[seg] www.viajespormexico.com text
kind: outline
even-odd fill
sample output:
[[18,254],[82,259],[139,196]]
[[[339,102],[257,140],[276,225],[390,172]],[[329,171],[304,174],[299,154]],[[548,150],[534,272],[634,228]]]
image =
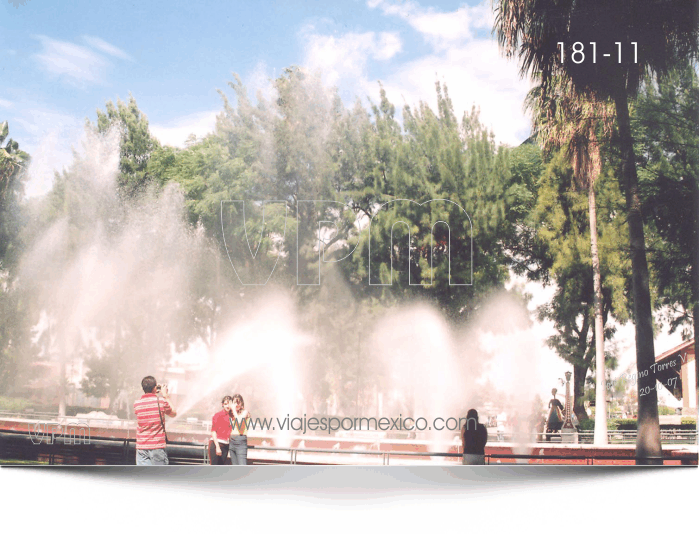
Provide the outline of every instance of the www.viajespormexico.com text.
[[[416,418],[399,416],[395,418],[385,417],[376,418],[358,417],[353,418],[347,417],[297,417],[291,418],[288,414],[284,419],[276,418],[251,418],[247,419],[247,429],[251,431],[295,431],[304,434],[308,431],[314,432],[318,431],[330,433],[341,430],[346,431],[374,430],[387,431],[456,431],[461,430],[463,426],[476,427],[477,423],[475,419],[448,417],[449,418],[436,417],[430,421],[423,417]],[[242,420],[238,425],[243,426]]]

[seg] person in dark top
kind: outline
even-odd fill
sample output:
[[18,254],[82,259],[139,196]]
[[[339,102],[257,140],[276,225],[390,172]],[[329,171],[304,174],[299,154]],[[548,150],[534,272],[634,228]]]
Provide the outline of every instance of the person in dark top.
[[470,409],[467,413],[466,422],[461,431],[463,454],[462,464],[467,465],[485,465],[485,446],[487,442],[487,428],[478,422],[478,412],[474,409]]

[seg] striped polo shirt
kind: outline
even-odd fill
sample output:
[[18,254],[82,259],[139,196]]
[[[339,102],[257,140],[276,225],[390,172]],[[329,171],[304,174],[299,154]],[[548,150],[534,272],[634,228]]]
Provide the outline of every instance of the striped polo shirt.
[[[138,400],[134,402],[134,410],[137,421],[137,435],[136,448],[143,450],[162,449],[166,448],[166,444],[165,431],[162,424],[166,415],[172,415],[172,410],[168,402],[164,400],[160,400],[156,394],[152,393],[146,393]],[[160,412],[163,416],[163,421],[161,422]]]

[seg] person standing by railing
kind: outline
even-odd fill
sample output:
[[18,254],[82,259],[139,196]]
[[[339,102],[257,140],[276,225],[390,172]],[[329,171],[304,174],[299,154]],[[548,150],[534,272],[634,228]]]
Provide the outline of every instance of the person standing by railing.
[[[136,465],[169,465],[166,447],[167,441],[163,416],[176,417],[176,412],[170,401],[167,385],[158,385],[156,379],[152,376],[145,376],[141,383],[144,393],[140,399],[134,402],[134,410],[137,422]],[[159,394],[163,398],[162,403]]]
[[246,435],[250,420],[250,413],[245,409],[243,397],[239,394],[233,395],[233,415],[229,417],[232,431],[231,430],[229,450],[232,465],[247,465],[247,435]]
[[211,465],[231,465],[228,461],[229,444],[230,436],[232,431],[231,418],[233,414],[233,398],[227,394],[222,400],[222,410],[214,415],[212,419],[211,437],[209,444],[209,457]]
[[487,428],[478,421],[478,412],[474,409],[470,409],[467,413],[466,422],[461,431],[463,454],[462,464],[467,465],[485,465],[485,446],[487,442]]

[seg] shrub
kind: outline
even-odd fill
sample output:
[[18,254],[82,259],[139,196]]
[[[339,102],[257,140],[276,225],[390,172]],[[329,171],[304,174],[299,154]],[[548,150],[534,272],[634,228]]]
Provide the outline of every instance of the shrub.
[[0,410],[5,411],[17,412],[22,411],[27,408],[32,406],[32,404],[29,400],[21,398],[12,398],[8,397],[0,396]]
[[612,419],[607,421],[607,426],[608,430],[617,430],[618,428],[618,419]]
[[[587,420],[580,421],[578,426],[580,431],[594,431],[595,421],[594,419],[585,419]],[[617,430],[617,424],[616,420],[612,419],[607,421],[607,430]]]
[[586,419],[579,422],[579,429],[582,431],[587,431],[594,430],[594,426],[595,422],[594,419]]
[[696,418],[694,417],[682,417],[681,422],[682,425],[691,425],[696,426],[697,422]]
[[621,431],[626,430],[637,430],[637,419],[616,419],[617,429]]

